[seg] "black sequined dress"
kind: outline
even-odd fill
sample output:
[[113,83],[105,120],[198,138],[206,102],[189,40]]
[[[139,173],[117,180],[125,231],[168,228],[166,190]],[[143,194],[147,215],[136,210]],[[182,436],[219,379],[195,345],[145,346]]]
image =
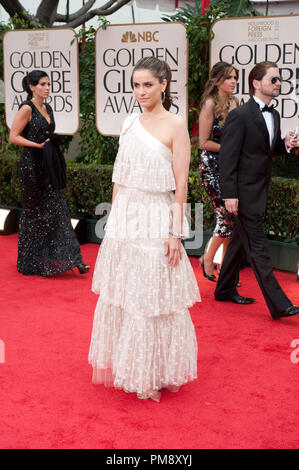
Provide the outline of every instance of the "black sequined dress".
[[[69,211],[63,189],[55,190],[49,184],[45,165],[43,161],[41,152],[36,152],[33,148],[25,147],[20,158],[18,175],[20,180],[23,208],[19,226],[18,251],[17,270],[25,275],[33,275],[48,276],[67,271],[83,263],[79,244],[70,221]],[[50,117],[50,124],[30,100],[22,102],[21,106],[27,103],[32,109],[32,118],[23,131],[23,136],[28,140],[40,143],[45,141],[48,133],[52,133],[55,128],[55,123],[52,108],[47,104],[47,111]]]
[[[203,150],[201,153],[201,157],[200,172],[202,183],[204,187],[211,199],[216,219],[216,225],[212,235],[223,237],[230,237],[234,226],[234,217],[225,208],[224,201],[222,200],[219,181],[219,166],[218,161],[220,153]],[[222,116],[216,116],[212,127],[211,140],[219,144],[223,130],[223,124],[221,124]]]

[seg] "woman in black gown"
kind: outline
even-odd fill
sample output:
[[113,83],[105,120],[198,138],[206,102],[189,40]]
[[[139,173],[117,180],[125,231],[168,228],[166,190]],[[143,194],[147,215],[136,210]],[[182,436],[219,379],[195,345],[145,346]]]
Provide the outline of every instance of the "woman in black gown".
[[24,147],[19,164],[19,178],[21,187],[22,203],[23,208],[19,226],[17,270],[24,275],[33,275],[48,276],[67,271],[77,267],[81,274],[89,272],[89,267],[83,263],[79,244],[70,221],[69,211],[63,189],[56,189],[50,184],[42,151],[36,149],[43,149],[48,135],[54,132],[55,124],[52,108],[43,101],[48,97],[50,89],[49,77],[45,72],[35,70],[25,76],[22,83],[24,91],[28,93],[27,100],[21,104],[12,124],[10,135],[10,142]]

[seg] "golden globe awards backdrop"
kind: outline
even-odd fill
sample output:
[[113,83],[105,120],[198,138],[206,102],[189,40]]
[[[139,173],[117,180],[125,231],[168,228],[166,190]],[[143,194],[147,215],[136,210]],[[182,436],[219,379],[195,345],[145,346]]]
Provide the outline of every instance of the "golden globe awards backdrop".
[[45,71],[49,76],[51,84],[50,96],[47,101],[53,109],[56,125],[56,132],[62,134],[75,134],[79,127],[79,86],[78,63],[78,45],[77,40],[74,36],[74,30],[70,28],[64,29],[52,29],[18,30],[6,32],[3,39],[4,59],[4,81],[6,121],[9,128],[21,102],[26,99],[27,95],[22,89],[22,80],[24,76],[34,69]]
[[187,68],[188,46],[185,26],[181,23],[146,23],[148,24],[109,25],[106,30],[98,29],[96,36],[96,123],[98,131],[104,135],[119,135],[122,123],[127,115],[136,112],[143,112],[134,96],[131,78],[133,68],[141,57],[154,56],[167,62],[172,70],[172,76],[171,91],[174,101],[170,111],[187,119]]
[[242,103],[248,101],[249,97],[248,86],[248,76],[250,71],[256,63],[267,60],[275,62],[279,68],[282,79],[281,94],[273,102],[281,117],[282,136],[289,130],[299,128],[299,100],[299,15],[287,16],[251,17],[221,20],[216,21],[212,27],[213,37],[211,41],[210,66],[219,61],[225,61],[235,66],[240,72],[236,95]]

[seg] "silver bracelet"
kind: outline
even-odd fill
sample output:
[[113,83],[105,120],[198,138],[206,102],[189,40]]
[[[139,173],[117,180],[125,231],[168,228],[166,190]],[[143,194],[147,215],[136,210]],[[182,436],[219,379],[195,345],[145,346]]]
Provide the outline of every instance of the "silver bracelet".
[[170,230],[169,233],[171,235],[174,237],[179,238],[183,238],[184,236],[184,234],[182,233],[178,233]]

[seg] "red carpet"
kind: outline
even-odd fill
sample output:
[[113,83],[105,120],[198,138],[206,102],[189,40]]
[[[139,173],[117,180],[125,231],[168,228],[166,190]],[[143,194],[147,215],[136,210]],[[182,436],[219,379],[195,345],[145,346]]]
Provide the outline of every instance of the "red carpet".
[[[1,287],[0,344],[5,346],[5,362],[0,363],[1,389],[0,393],[1,421],[0,448],[98,449],[185,449],[244,449],[299,448],[298,419],[299,411],[298,388],[299,362],[291,361],[291,352],[295,359],[299,357],[291,343],[297,338],[299,348],[299,317],[277,321],[271,319],[251,270],[247,268],[241,272],[241,294],[256,297],[257,303],[240,307],[234,304],[215,302],[213,298],[214,284],[204,279],[198,269],[198,259],[191,260],[198,278],[202,299],[191,311],[197,334],[199,347],[198,380],[184,386],[179,393],[162,392],[161,402],[142,401],[121,391],[91,385],[91,370],[87,360],[94,309],[98,298],[90,291],[92,272],[83,276],[71,271],[51,278],[26,277],[16,272],[17,235],[0,236],[0,253],[1,259],[0,282]],[[277,278],[293,302],[299,304],[298,285],[295,274],[276,272]],[[93,268],[99,245],[82,245],[84,261]]]

